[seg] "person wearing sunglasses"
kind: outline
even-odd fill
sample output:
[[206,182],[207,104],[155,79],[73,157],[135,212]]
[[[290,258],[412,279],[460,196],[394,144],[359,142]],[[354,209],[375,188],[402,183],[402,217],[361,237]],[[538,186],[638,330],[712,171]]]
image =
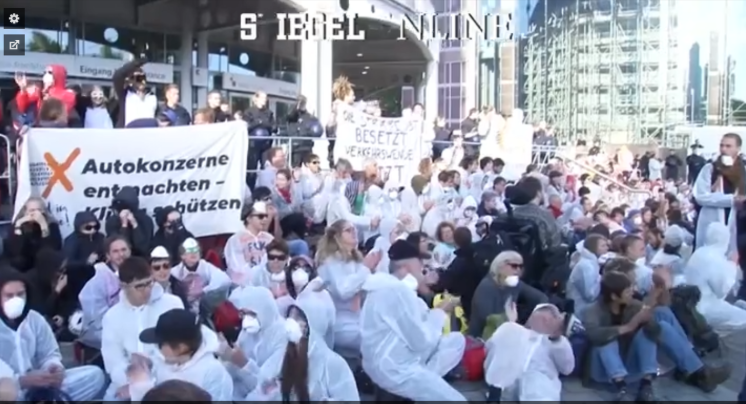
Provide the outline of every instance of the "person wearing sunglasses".
[[511,301],[517,303],[520,323],[526,320],[537,304],[548,303],[548,298],[545,294],[520,280],[523,273],[524,263],[522,256],[517,251],[502,251],[491,263],[488,276],[484,277],[477,287],[474,293],[468,334],[473,337],[487,340],[502,323],[506,322],[505,309]]
[[104,236],[100,231],[100,224],[93,212],[85,210],[77,213],[74,218],[73,223],[75,231],[66,237],[63,244],[63,249],[66,258],[71,265],[75,266],[92,265],[103,260],[105,255],[104,248]]
[[18,92],[15,99],[17,110],[25,113],[31,106],[35,105],[40,112],[42,103],[46,98],[53,98],[59,100],[64,106],[64,108],[68,115],[77,117],[75,110],[76,97],[74,93],[67,90],[67,72],[64,66],[54,64],[46,67],[43,73],[41,91],[27,91],[29,84],[25,74],[20,73],[16,73],[15,81],[19,88]]
[[271,291],[276,300],[287,295],[285,267],[288,262],[289,256],[289,249],[287,243],[281,239],[275,239],[267,245],[266,249],[267,253],[267,260],[265,264],[257,266],[251,281],[251,286],[266,287]]
[[161,246],[157,246],[152,251],[150,255],[150,264],[153,275],[153,279],[163,288],[165,292],[175,295],[182,300],[184,307],[188,307],[188,302],[186,290],[180,281],[171,274],[172,263],[172,259],[165,247]]
[[155,280],[155,274],[146,260],[139,257],[130,257],[125,260],[120,267],[118,275],[122,291],[119,302],[112,307],[103,317],[102,339],[102,355],[105,367],[112,381],[105,395],[106,400],[116,401],[133,399],[130,394],[131,386],[127,376],[127,370],[131,363],[139,360],[152,361],[156,355],[156,346],[141,343],[139,339],[142,331],[155,325],[162,314],[174,309],[184,309],[183,302],[177,297],[165,292],[160,283]]
[[267,259],[265,247],[275,238],[267,230],[270,221],[267,202],[258,200],[251,204],[245,205],[241,216],[244,225],[244,229],[236,233],[229,238],[224,249],[224,255],[227,265],[227,272],[234,284],[241,286],[249,285],[256,267],[265,263]]
[[107,105],[107,99],[101,86],[94,86],[92,89],[88,98],[89,104],[85,110],[83,110],[83,119],[85,128],[112,129],[113,125],[112,117]]
[[321,173],[321,160],[316,154],[310,153],[304,157],[300,170],[299,183],[298,184],[302,198],[302,211],[307,218],[311,218],[314,224],[320,223],[324,220],[322,216],[316,217],[315,201],[317,200],[316,196],[322,194],[324,187],[324,178]]

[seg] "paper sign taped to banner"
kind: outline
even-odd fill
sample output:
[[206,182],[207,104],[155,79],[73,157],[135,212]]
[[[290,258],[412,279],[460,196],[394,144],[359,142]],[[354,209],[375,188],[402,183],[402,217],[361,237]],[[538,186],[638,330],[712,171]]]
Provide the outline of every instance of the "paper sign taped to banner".
[[242,121],[217,124],[173,127],[125,129],[32,129],[27,135],[22,147],[18,190],[15,203],[16,215],[30,196],[39,196],[45,199],[50,212],[59,223],[63,236],[72,233],[74,217],[80,211],[91,211],[100,222],[103,230],[105,220],[112,215],[112,200],[123,187],[133,187],[139,195],[139,207],[152,217],[163,207],[172,206],[182,213],[184,226],[197,237],[235,232],[243,227],[240,220],[245,190],[246,157],[248,145],[245,125]]
[[421,158],[422,120],[411,118],[386,118],[376,117],[351,108],[342,112],[337,123],[337,135],[334,148],[334,156],[337,160],[341,158],[350,161],[354,170],[363,170],[366,160],[374,160],[382,172],[383,176],[396,181],[404,181],[408,184],[410,179],[416,172],[417,166]]

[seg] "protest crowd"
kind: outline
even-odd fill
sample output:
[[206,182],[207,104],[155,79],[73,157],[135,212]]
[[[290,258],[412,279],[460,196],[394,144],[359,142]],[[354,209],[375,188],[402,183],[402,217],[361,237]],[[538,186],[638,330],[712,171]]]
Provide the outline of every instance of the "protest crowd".
[[[746,287],[739,289],[746,258],[742,245],[746,175],[739,135],[723,134],[718,157],[706,162],[695,145],[685,164],[676,156],[659,157],[655,151],[636,157],[626,147],[611,153],[596,145],[580,145],[572,158],[554,153],[557,142],[550,126],[538,122],[532,129],[537,152],[548,154],[545,165],[527,164],[521,176],[508,178],[502,141],[511,135],[511,118],[488,107],[472,111],[457,129],[448,129],[441,118],[425,124],[421,104],[405,109],[398,118],[384,118],[376,104],[356,105],[352,84],[342,77],[335,81],[333,115],[322,120],[306,110],[303,96],[286,121],[293,152],[273,145],[280,127],[261,92],[247,111],[229,111],[217,91],[209,94],[208,105],[192,114],[179,104],[179,88],[169,86],[162,101],[149,92],[140,58],[114,72],[115,100],[107,100],[99,87],[84,95],[67,88],[65,68],[50,65],[39,84],[17,74],[18,94],[8,107],[10,119],[6,134],[20,163],[32,149],[20,146],[56,131],[136,131],[202,124],[209,130],[245,123],[247,173],[236,233],[210,232],[220,220],[201,222],[198,236],[183,204],[145,210],[139,187],[122,186],[110,197],[110,215],[102,217],[87,209],[73,209],[69,235],[45,196],[35,194],[20,202],[4,240],[0,284],[0,401],[153,401],[176,400],[231,401],[278,400],[355,402],[371,395],[377,401],[467,401],[451,382],[459,380],[485,382],[487,401],[560,401],[563,381],[572,377],[613,390],[617,401],[658,402],[653,382],[659,373],[658,352],[675,363],[677,380],[710,393],[731,376],[730,365],[711,365],[704,359],[719,348],[720,338],[746,328]],[[388,140],[404,135],[396,152],[356,146],[372,126],[391,127]],[[59,344],[74,344],[75,367],[63,362]],[[408,159],[410,166],[387,169],[384,162],[394,157]],[[324,139],[321,153],[314,139]]]

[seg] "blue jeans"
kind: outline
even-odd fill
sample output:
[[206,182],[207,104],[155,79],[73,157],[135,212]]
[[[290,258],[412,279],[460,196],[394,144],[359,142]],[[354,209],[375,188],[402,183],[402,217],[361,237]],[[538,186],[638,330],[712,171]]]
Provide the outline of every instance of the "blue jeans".
[[638,330],[633,336],[628,348],[625,359],[623,360],[618,341],[615,340],[605,345],[593,348],[591,352],[591,378],[596,382],[607,383],[615,380],[624,379],[629,375],[635,378],[650,374],[656,374],[658,369],[656,342],[646,336],[642,330]]
[[704,365],[694,351],[681,326],[676,319],[669,307],[659,307],[654,310],[654,316],[660,327],[661,331],[658,345],[640,330],[636,332],[629,347],[626,360],[622,360],[618,342],[614,341],[604,346],[595,348],[592,353],[591,376],[595,381],[605,382],[626,377],[630,375],[635,378],[650,374],[654,374],[658,372],[657,349],[659,345],[663,351],[676,365],[678,369],[686,374],[694,373]]
[[310,248],[308,244],[305,240],[299,239],[294,239],[296,240],[291,240],[287,242],[290,254],[291,257],[302,256],[310,256]]

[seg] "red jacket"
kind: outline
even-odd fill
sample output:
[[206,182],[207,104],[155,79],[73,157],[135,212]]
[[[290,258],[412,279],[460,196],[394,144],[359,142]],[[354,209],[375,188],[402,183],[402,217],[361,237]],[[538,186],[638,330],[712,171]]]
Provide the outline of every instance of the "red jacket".
[[[68,114],[75,106],[75,94],[71,91],[67,90],[66,85],[67,71],[62,65],[51,65],[46,68],[52,71],[54,82],[49,88],[45,90],[46,94],[51,97],[61,100],[65,104]],[[18,91],[15,99],[19,112],[24,113],[31,104],[36,104],[39,109],[43,99],[42,95],[39,91],[29,94],[25,89]]]

